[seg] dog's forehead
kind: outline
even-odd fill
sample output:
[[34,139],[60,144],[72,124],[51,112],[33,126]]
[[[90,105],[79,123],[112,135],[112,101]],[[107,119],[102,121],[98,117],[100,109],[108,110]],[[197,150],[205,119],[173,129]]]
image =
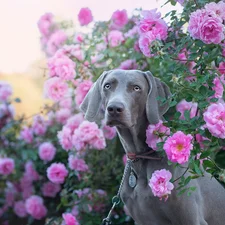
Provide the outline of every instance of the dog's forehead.
[[126,82],[124,83],[131,82],[139,82],[146,83],[146,79],[143,72],[142,71],[134,70],[114,70],[106,76],[105,81],[106,82],[112,80],[117,80],[119,82]]

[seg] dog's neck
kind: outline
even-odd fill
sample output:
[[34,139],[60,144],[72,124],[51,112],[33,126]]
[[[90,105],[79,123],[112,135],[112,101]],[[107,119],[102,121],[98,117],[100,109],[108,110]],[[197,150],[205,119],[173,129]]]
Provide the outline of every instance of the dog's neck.
[[126,153],[142,153],[146,151],[149,148],[147,144],[146,143],[146,130],[148,125],[148,121],[145,115],[144,114],[141,118],[140,116],[137,122],[134,126],[126,128],[117,127],[117,131],[121,142]]

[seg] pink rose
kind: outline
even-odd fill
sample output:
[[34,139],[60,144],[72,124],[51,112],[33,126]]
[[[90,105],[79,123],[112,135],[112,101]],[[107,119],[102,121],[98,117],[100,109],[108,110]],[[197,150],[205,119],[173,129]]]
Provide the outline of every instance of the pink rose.
[[47,176],[49,180],[53,183],[57,184],[61,184],[64,183],[65,179],[66,178],[68,174],[68,170],[66,168],[64,164],[60,163],[53,163],[49,168],[48,166],[47,172]]
[[190,118],[192,118],[196,116],[198,104],[193,102],[188,102],[184,99],[178,103],[176,107],[176,110],[181,113],[180,119],[184,120],[185,119],[184,115],[185,111],[190,111]]
[[12,173],[15,167],[14,159],[10,158],[0,158],[0,174],[3,175],[8,175]]
[[42,143],[39,147],[39,156],[41,160],[42,158],[42,160],[47,162],[48,161],[54,160],[52,159],[54,158],[56,153],[56,149],[53,145],[53,144],[49,142],[46,142]]
[[139,25],[139,30],[141,34],[142,35],[147,33],[150,32],[154,38],[154,40],[156,39],[160,40],[164,40],[166,39],[168,34],[167,33],[168,27],[166,23],[163,19],[159,18],[161,17],[161,14],[156,12],[156,9],[148,11],[147,10],[142,12],[143,19],[140,20]]
[[83,101],[86,95],[92,86],[93,84],[94,83],[90,80],[85,80],[80,83],[78,85],[75,91],[75,100],[77,105],[79,106]]
[[221,62],[219,65],[218,71],[219,69],[220,74],[225,75],[225,62]]
[[186,135],[181,131],[175,132],[172,136],[167,139],[163,147],[166,153],[169,160],[173,162],[178,162],[176,163],[182,164],[188,161],[189,160],[190,152],[193,148],[193,144],[191,142],[193,138],[191,134]]
[[62,124],[66,124],[66,123],[68,119],[71,115],[71,110],[67,108],[61,108],[63,109],[58,109],[60,110],[56,112],[56,121]]
[[7,101],[12,94],[12,89],[11,84],[10,86],[7,82],[1,81],[0,82],[0,101]]
[[102,129],[103,129],[104,137],[107,139],[112,140],[116,135],[116,128],[114,127],[110,127],[105,125]]
[[139,46],[142,53],[147,57],[149,57],[149,58],[154,56],[154,54],[152,54],[150,48],[152,43],[155,39],[154,35],[150,32],[148,32],[140,36],[139,41]]
[[157,143],[162,142],[165,140],[168,135],[170,135],[170,129],[168,127],[164,126],[162,121],[160,119],[159,123],[155,124],[150,124],[147,129],[146,132],[146,142],[150,148],[151,147],[153,150],[157,150]]
[[205,5],[205,9],[209,11],[212,11],[219,17],[223,20],[225,20],[225,2],[221,1],[217,3],[216,2],[212,2]]
[[124,8],[124,10],[118,10],[114,12],[111,18],[112,22],[115,27],[119,29],[125,26],[128,23],[128,19],[127,12]]
[[205,126],[213,136],[224,139],[225,137],[225,103],[214,103],[210,105],[203,114],[203,118],[206,123]]
[[204,43],[209,44],[213,43],[216,44],[221,43],[221,42],[224,38],[224,26],[222,23],[222,19],[216,16],[216,15],[213,11],[202,9],[203,10],[198,10],[192,13],[191,12],[188,28],[188,30],[191,36],[195,39],[199,39],[203,41]]
[[14,203],[14,205],[13,210],[16,215],[21,218],[23,218],[27,216],[27,210],[26,212],[25,202],[21,201],[18,201]]
[[92,23],[93,18],[91,10],[88,8],[81,8],[78,15],[78,19],[80,23],[81,26],[88,25],[91,21]]
[[20,132],[20,139],[21,139],[28,143],[32,143],[33,139],[33,132],[31,128],[27,127],[23,127],[23,128]]
[[129,59],[124,61],[120,64],[119,68],[125,70],[137,69],[138,67],[138,65],[135,60]]
[[27,213],[29,214],[35,219],[39,220],[46,216],[47,212],[47,210],[45,206],[44,205],[43,200],[40,196],[34,195],[30,197],[26,200],[25,205]]
[[64,126],[62,130],[58,132],[58,135],[57,136],[59,140],[60,144],[61,145],[63,149],[67,151],[72,149],[73,148],[72,139],[72,134],[71,129],[68,129],[70,128]]
[[69,161],[69,165],[70,169],[83,172],[87,171],[89,169],[87,164],[86,163],[83,159],[80,159],[72,155],[70,155],[68,161]]
[[46,133],[47,129],[47,125],[45,119],[40,115],[35,115],[33,118],[32,128],[34,133],[37,135],[41,135],[42,136]]
[[47,63],[50,77],[58,76],[59,77],[63,80],[69,81],[74,79],[76,75],[75,68],[76,64],[70,58],[65,55],[57,54],[56,53],[53,57],[49,58]]
[[51,78],[46,81],[45,80],[44,89],[46,97],[48,97],[54,101],[58,101],[62,99],[67,94],[69,89],[67,84],[61,79],[57,77],[52,77],[54,78]]
[[171,190],[173,190],[174,186],[170,181],[171,177],[172,179],[172,175],[169,170],[163,169],[159,170],[157,170],[153,173],[151,178],[149,181],[149,185],[152,190],[153,195],[159,197],[161,201],[162,197],[163,199],[164,197],[165,201],[168,199],[168,195],[171,194]]
[[63,213],[62,216],[64,220],[64,225],[79,225],[79,224],[76,218],[75,219],[75,215],[74,217],[71,213]]
[[51,29],[53,25],[53,14],[51,13],[44,13],[46,14],[42,15],[38,22],[38,26],[40,33],[44,36],[49,36],[50,32],[51,34]]
[[66,33],[62,30],[58,30],[54,32],[50,37],[47,43],[47,51],[48,55],[53,56],[59,48],[63,46],[63,45],[66,41],[68,37],[67,37]]
[[217,98],[221,98],[223,97],[224,87],[225,82],[224,75],[223,75],[219,77],[215,77],[213,81],[214,86],[212,88],[215,92],[214,97]]
[[109,32],[108,36],[108,40],[110,47],[116,47],[120,45],[124,40],[123,33],[117,30],[113,30]]
[[48,197],[54,198],[61,189],[61,188],[60,184],[53,183],[49,182],[45,182],[47,183],[44,183],[41,189],[42,191],[43,196]]

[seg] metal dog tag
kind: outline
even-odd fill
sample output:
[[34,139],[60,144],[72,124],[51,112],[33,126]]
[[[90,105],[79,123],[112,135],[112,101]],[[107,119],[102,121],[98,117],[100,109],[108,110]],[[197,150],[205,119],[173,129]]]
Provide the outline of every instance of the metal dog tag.
[[137,179],[133,171],[132,170],[129,176],[129,185],[132,189],[133,188],[135,187],[137,183]]

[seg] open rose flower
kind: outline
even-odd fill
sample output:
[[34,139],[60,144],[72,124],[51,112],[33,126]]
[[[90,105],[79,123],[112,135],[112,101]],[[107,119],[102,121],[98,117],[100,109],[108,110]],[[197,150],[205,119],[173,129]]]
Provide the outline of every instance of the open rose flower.
[[166,153],[169,160],[173,162],[178,162],[176,163],[182,164],[188,161],[190,156],[190,152],[193,148],[192,139],[193,139],[192,135],[188,134],[188,135],[185,134],[181,131],[175,132],[172,136],[167,139],[163,147]]
[[170,181],[172,177],[172,175],[170,172],[170,171],[164,169],[158,170],[157,170],[153,173],[148,185],[149,185],[152,191],[153,195],[159,197],[161,201],[164,197],[165,202],[168,198],[168,195],[171,194],[172,189],[173,191],[174,186]]
[[48,166],[47,172],[47,176],[49,180],[53,183],[57,184],[61,184],[64,183],[65,179],[66,178],[68,174],[68,170],[66,168],[64,164],[60,163],[53,163],[49,168]]
[[92,23],[93,18],[91,10],[88,8],[81,8],[78,15],[78,19],[80,23],[81,26],[88,25],[91,21]]

